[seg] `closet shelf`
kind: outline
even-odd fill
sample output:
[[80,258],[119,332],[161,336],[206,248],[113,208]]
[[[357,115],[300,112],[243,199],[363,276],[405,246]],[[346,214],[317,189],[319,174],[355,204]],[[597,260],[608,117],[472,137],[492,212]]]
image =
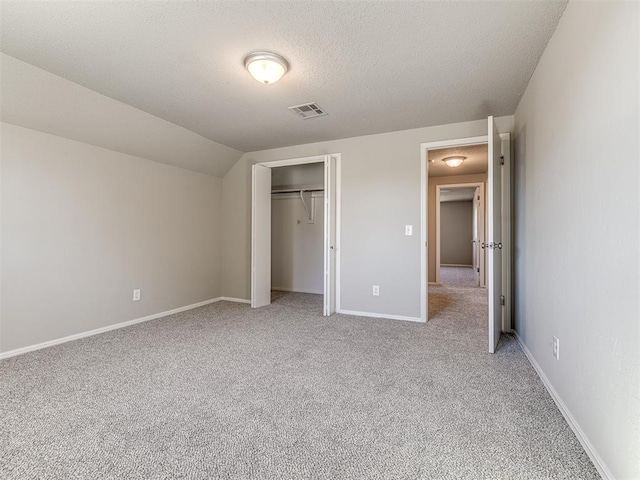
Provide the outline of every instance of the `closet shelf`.
[[307,185],[309,186],[280,186],[272,188],[271,194],[275,194],[290,193],[309,192],[324,191],[324,186]]

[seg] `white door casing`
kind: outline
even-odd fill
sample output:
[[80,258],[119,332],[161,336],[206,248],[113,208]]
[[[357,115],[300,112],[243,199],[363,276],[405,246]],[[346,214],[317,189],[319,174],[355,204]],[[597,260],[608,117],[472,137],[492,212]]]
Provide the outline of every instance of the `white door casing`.
[[501,200],[502,174],[501,170],[502,156],[502,143],[500,135],[495,124],[494,117],[490,116],[488,120],[488,147],[487,212],[487,231],[485,247],[487,259],[488,318],[489,330],[489,352],[494,353],[500,338],[502,327],[502,307],[501,303],[502,289],[502,215]]
[[[485,263],[484,254],[484,250],[480,249],[480,244],[485,241],[484,237],[485,227],[485,219],[484,215],[485,209],[484,204],[485,186],[484,182],[473,182],[471,183],[447,184],[436,185],[435,206],[436,213],[435,225],[436,233],[435,237],[436,241],[436,270],[436,284],[440,285],[441,255],[441,244],[440,240],[441,228],[441,189],[450,189],[476,187],[476,196],[474,196],[474,222],[477,221],[474,225],[474,244],[469,247],[474,249],[474,256],[478,250],[478,258],[474,257],[474,269],[479,269],[479,275],[476,270],[479,280],[479,286],[485,288],[484,274]],[[477,231],[478,238],[477,241],[475,236]]]
[[511,156],[510,133],[501,133],[502,147],[502,199],[501,203],[502,213],[502,247],[501,251],[502,269],[502,294],[505,299],[504,305],[502,307],[502,332],[512,332],[511,304],[512,306],[511,294],[512,290],[511,286],[512,282],[511,269],[512,242],[511,233],[511,194],[512,190],[511,185]]
[[252,309],[271,304],[271,172],[271,168],[257,164],[252,166],[252,219],[251,292],[251,303]]
[[324,246],[323,279],[324,289],[323,312],[326,316],[333,314],[339,307],[339,251],[340,187],[339,183],[340,173],[340,154],[318,156],[258,163],[252,167],[252,216],[251,271],[251,307],[256,308],[270,304],[271,292],[271,168],[323,162],[325,170],[324,181]]
[[[424,323],[428,321],[428,279],[429,261],[428,228],[429,218],[428,214],[429,206],[428,197],[429,193],[428,156],[429,150],[446,148],[460,146],[474,145],[488,143],[487,135],[471,137],[448,140],[436,141],[421,143],[420,147],[421,163],[421,186],[420,207],[421,229],[421,242],[420,246],[421,262],[421,276],[420,280],[421,300],[421,319]],[[481,256],[481,262],[483,262],[483,256]],[[482,240],[482,231],[481,233],[481,242]]]

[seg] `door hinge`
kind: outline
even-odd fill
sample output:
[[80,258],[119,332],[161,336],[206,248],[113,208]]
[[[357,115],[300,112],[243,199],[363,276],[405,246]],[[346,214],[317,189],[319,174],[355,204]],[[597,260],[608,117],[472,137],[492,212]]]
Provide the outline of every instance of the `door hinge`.
[[479,273],[480,273],[480,269],[478,266],[477,271]]
[[500,157],[501,161],[501,165],[504,165],[504,156],[502,156]]
[[505,304],[505,296],[503,295],[501,295],[500,299],[500,303],[503,307]]

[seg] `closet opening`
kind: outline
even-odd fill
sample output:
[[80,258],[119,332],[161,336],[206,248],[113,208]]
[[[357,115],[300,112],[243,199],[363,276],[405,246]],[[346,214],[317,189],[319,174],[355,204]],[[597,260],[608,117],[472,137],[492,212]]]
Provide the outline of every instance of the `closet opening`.
[[252,224],[251,303],[253,308],[263,307],[274,301],[299,302],[310,309],[317,305],[325,317],[335,312],[339,303],[338,275],[339,263],[339,154],[260,163],[252,167]]
[[[271,219],[271,279],[272,301],[282,296],[284,292],[305,294],[307,303],[322,306],[324,261],[324,163],[311,163],[272,168]],[[319,298],[315,300],[312,295]]]

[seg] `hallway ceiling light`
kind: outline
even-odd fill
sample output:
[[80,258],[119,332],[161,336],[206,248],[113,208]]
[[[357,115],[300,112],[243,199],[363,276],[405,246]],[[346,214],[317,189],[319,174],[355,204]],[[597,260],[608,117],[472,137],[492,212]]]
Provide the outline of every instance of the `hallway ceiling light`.
[[283,57],[277,54],[269,52],[253,52],[246,57],[244,61],[245,67],[254,78],[258,81],[265,84],[269,84],[277,82],[287,71],[289,66],[287,60]]
[[454,168],[460,166],[464,161],[467,157],[461,156],[453,156],[449,157],[446,157],[441,160],[446,163],[446,165],[452,168]]

